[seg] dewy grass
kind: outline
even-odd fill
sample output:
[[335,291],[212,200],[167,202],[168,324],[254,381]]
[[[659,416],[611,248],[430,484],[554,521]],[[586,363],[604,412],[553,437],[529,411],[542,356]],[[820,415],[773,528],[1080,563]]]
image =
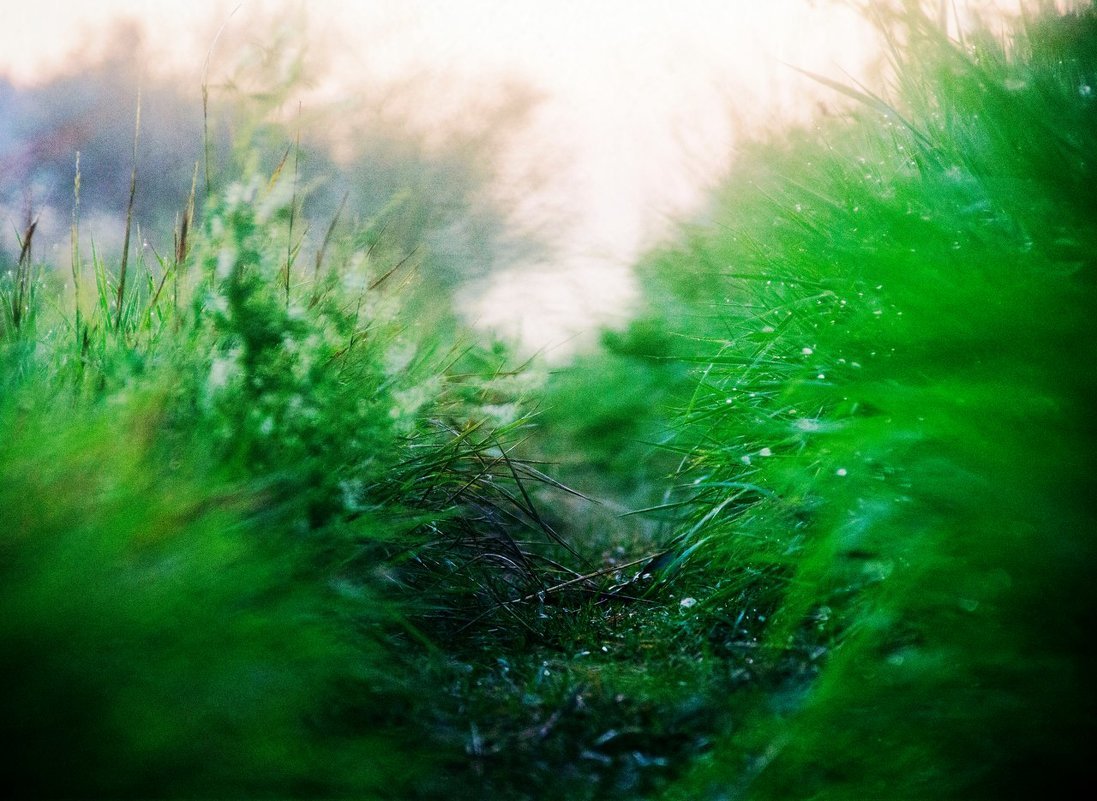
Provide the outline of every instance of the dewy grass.
[[[0,277],[0,669],[6,689],[0,721],[12,785],[46,797],[185,797],[846,799],[1043,797],[1084,776],[1093,729],[1092,662],[1085,645],[1093,615],[1092,479],[1094,179],[1097,12],[1027,19],[1004,38],[977,31],[951,42],[928,16],[876,6],[896,64],[894,91],[878,98],[845,86],[865,103],[860,111],[746,150],[714,203],[715,223],[643,264],[652,300],[647,318],[541,390],[537,371],[508,365],[505,348],[478,345],[401,290],[417,280],[418,251],[376,219],[350,232],[352,213],[335,212],[309,266],[295,264],[304,234],[292,175],[211,181],[196,214],[197,167],[170,254],[139,252],[123,292],[112,262],[94,247],[83,265],[73,216],[74,305],[56,273],[35,270],[30,251]],[[618,497],[598,507],[560,486],[546,453],[585,485]]]
[[707,603],[754,586],[772,615],[764,627],[767,659],[794,664],[805,634],[826,623],[813,648],[830,652],[817,680],[790,674],[785,703],[759,705],[674,794],[682,798],[1028,798],[1061,792],[1086,776],[1095,722],[1088,631],[1093,618],[1092,431],[1094,341],[1092,327],[1097,240],[1093,211],[1097,144],[1097,12],[1028,20],[1002,38],[980,30],[953,42],[927,17],[907,6],[883,23],[895,42],[896,98],[867,102],[852,122],[837,121],[746,154],[724,192],[717,230],[699,233],[689,248],[664,257],[666,278],[697,298],[725,298],[720,350],[697,358],[709,366],[690,406],[690,419],[704,428],[688,466],[698,508],[686,534],[705,540],[692,559],[725,575]]

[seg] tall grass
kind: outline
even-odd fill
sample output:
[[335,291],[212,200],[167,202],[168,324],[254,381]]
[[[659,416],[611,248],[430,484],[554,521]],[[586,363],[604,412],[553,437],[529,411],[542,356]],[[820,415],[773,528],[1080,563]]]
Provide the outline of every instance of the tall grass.
[[1093,465],[1093,337],[1097,115],[1097,11],[1087,5],[1074,14],[1024,19],[1001,34],[982,28],[952,40],[914,4],[874,7],[893,50],[895,85],[886,99],[853,87],[838,87],[862,102],[858,113],[744,152],[720,202],[714,228],[699,231],[685,247],[662,256],[663,281],[691,304],[719,308],[720,325],[705,332],[715,349],[694,359],[705,368],[686,417],[705,431],[695,442],[687,473],[697,510],[681,534],[699,568],[723,572],[704,605],[740,602],[763,646],[749,654],[786,677],[775,692],[743,697],[731,732],[673,796],[684,798],[1032,798],[1084,781],[1094,729],[1093,661],[1087,641],[1094,615]]
[[208,200],[200,226],[191,226],[191,201],[170,255],[152,260],[140,249],[126,280],[96,253],[88,266],[74,249],[74,281],[94,272],[94,302],[72,301],[53,275],[31,271],[29,231],[21,259],[2,280],[5,316],[0,333],[0,504],[4,518],[0,583],[4,739],[10,746],[11,780],[35,797],[405,796],[433,782],[430,764],[453,757],[454,743],[423,724],[439,699],[425,679],[442,640],[478,613],[544,586],[531,552],[552,553],[555,546],[533,500],[540,473],[509,453],[524,422],[520,402],[530,383],[504,357],[434,330],[415,330],[402,318],[399,293],[389,292],[395,266],[347,241],[328,243],[332,268],[314,276],[285,262],[295,188],[278,176],[243,180]]
[[[1025,18],[1003,32],[979,28],[950,40],[933,14],[907,3],[872,5],[893,59],[894,86],[884,96],[817,77],[859,103],[858,111],[744,150],[704,225],[642,266],[652,299],[648,317],[551,381],[462,332],[421,270],[408,216],[359,223],[346,196],[314,242],[303,215],[308,172],[278,126],[260,126],[266,154],[286,152],[270,176],[238,142],[242,176],[218,170],[197,210],[198,166],[170,248],[141,244],[121,258],[80,248],[81,169],[74,180],[71,278],[36,266],[33,219],[23,228],[21,253],[0,271],[0,712],[11,783],[36,797],[670,798],[807,799],[1048,797],[1085,778],[1094,717],[1088,637],[1093,619],[1093,327],[1097,126],[1097,8]],[[597,507],[550,476],[543,456],[616,502]]]

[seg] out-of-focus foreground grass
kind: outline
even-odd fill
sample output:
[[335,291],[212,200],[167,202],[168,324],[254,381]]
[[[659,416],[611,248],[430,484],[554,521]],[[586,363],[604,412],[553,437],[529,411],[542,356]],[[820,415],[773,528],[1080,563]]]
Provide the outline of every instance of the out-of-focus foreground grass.
[[155,263],[135,259],[117,271],[73,253],[75,296],[59,291],[61,276],[37,273],[29,256],[33,228],[24,233],[25,255],[3,279],[0,499],[3,516],[0,642],[4,692],[3,727],[11,782],[33,797],[398,796],[431,786],[434,765],[450,747],[416,721],[434,713],[425,670],[439,655],[425,629],[447,630],[497,572],[478,563],[493,558],[508,565],[504,584],[517,594],[529,591],[525,551],[508,532],[531,528],[518,486],[524,465],[503,455],[522,420],[499,412],[523,393],[523,376],[501,370],[503,355],[461,342],[452,329],[410,325],[400,312],[401,263],[350,235],[304,268],[291,262],[293,179],[286,171],[270,180],[244,179],[209,200],[201,226],[188,217],[178,232],[175,252]]

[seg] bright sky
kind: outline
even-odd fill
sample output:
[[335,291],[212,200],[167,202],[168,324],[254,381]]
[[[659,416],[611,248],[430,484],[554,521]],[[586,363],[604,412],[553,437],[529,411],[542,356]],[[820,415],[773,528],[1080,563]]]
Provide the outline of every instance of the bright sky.
[[[562,208],[570,216],[563,248],[550,264],[521,266],[469,296],[470,314],[481,323],[518,336],[532,345],[566,351],[573,335],[590,335],[595,323],[622,320],[635,293],[628,268],[637,255],[669,231],[668,218],[697,209],[707,184],[727,166],[736,138],[766,122],[807,116],[815,107],[820,88],[789,68],[788,64],[836,77],[865,76],[874,41],[865,22],[842,0],[384,0],[313,0],[307,4],[249,0],[4,0],[4,23],[0,28],[0,70],[19,82],[33,82],[49,74],[74,47],[94,49],[109,20],[121,15],[140,21],[159,60],[148,69],[172,69],[200,83],[205,56],[222,24],[230,31],[266,30],[271,19],[299,20],[301,8],[329,77],[316,91],[327,97],[354,97],[363,76],[396,78],[415,72],[434,76],[448,90],[436,102],[449,113],[507,78],[537,86],[545,98],[517,150],[499,157],[515,177],[533,165],[550,165],[548,180],[522,198],[531,207]],[[992,0],[955,0],[959,6],[988,5]],[[212,73],[225,55],[214,50]]]

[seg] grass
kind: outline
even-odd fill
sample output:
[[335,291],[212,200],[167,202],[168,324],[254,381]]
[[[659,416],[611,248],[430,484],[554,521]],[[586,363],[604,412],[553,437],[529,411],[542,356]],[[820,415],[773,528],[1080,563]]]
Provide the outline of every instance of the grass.
[[211,203],[189,249],[181,231],[175,260],[133,265],[127,291],[97,257],[92,265],[97,293],[80,313],[64,309],[55,274],[32,277],[26,257],[5,287],[2,491],[6,520],[4,575],[3,673],[9,689],[4,723],[24,785],[42,796],[257,795],[375,795],[408,785],[411,769],[430,750],[404,743],[409,711],[422,707],[414,678],[435,656],[427,628],[453,628],[462,611],[455,599],[470,590],[526,594],[542,580],[524,541],[549,537],[525,485],[537,471],[509,453],[525,421],[485,411],[521,397],[523,375],[502,367],[504,356],[408,329],[384,283],[392,268],[359,251],[341,254],[342,268],[313,281],[283,281],[290,190],[282,180],[238,182]]
[[909,9],[883,23],[894,44],[895,97],[886,99],[849,89],[862,103],[853,120],[828,124],[745,154],[716,213],[719,227],[697,232],[686,249],[664,255],[664,274],[722,310],[713,348],[696,359],[707,367],[686,412],[704,430],[689,460],[697,507],[684,541],[696,545],[692,558],[727,575],[725,585],[702,603],[749,591],[775,610],[763,639],[770,660],[784,660],[812,621],[828,618],[827,657],[817,679],[787,683],[796,701],[775,708],[769,698],[695,772],[676,797],[811,798],[1029,798],[1082,777],[1093,717],[1084,634],[1094,608],[1090,527],[1092,378],[1071,365],[1090,358],[1095,232],[1090,218],[1097,113],[1088,90],[1096,76],[1093,11],[1020,23],[1007,39],[975,30],[962,41],[948,40],[931,19]]
[[195,204],[196,173],[170,249],[137,248],[118,261],[79,251],[80,169],[74,187],[72,278],[36,267],[31,220],[0,286],[0,565],[2,716],[11,780],[36,797],[666,798],[671,799],[1025,798],[1059,794],[1084,778],[1093,730],[1091,537],[1093,360],[1094,180],[1097,10],[1030,16],[1001,33],[972,28],[953,40],[914,6],[875,6],[895,76],[886,96],[832,83],[859,103],[853,111],[745,148],[703,222],[640,266],[652,303],[628,332],[605,335],[605,349],[546,379],[537,364],[515,365],[503,345],[478,342],[446,313],[423,314],[415,256],[387,243],[385,219],[343,224],[343,206],[313,244],[303,226],[294,149],[267,175],[252,164]]

